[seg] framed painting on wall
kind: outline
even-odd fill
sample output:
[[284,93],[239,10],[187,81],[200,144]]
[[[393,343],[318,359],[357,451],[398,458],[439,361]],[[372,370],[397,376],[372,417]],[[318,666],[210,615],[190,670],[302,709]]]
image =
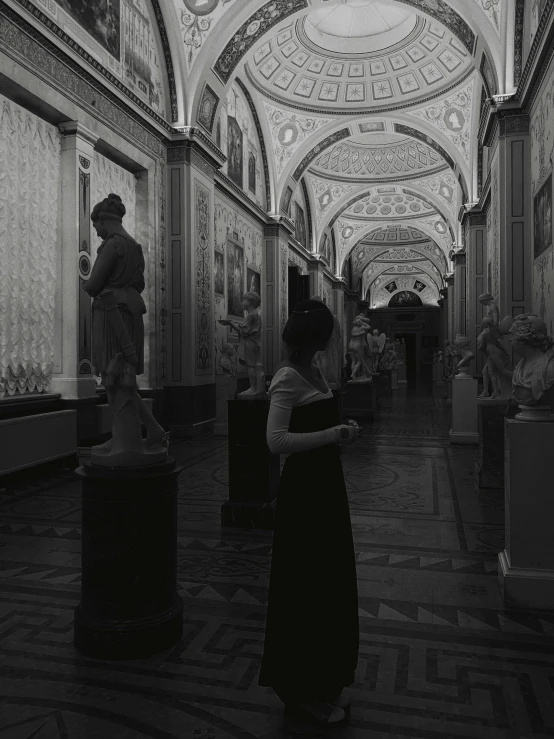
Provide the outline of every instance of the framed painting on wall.
[[256,292],[261,298],[261,282],[260,273],[257,272],[247,267],[247,291]]
[[256,158],[253,152],[249,152],[248,163],[248,187],[250,192],[255,195],[256,193]]
[[228,140],[227,144],[228,164],[228,175],[231,180],[242,189],[243,187],[243,133],[236,119],[232,116],[228,116]]
[[121,13],[120,0],[57,0],[58,4],[66,11],[110,54],[119,61],[121,60]]
[[224,265],[224,254],[218,250],[214,250],[214,290],[217,295],[224,296],[224,286],[225,282]]
[[244,292],[244,249],[234,241],[228,239],[227,244],[227,311],[229,315],[234,317],[243,318],[243,312],[241,308],[241,298]]
[[552,244],[552,174],[550,174],[534,198],[534,257],[536,258]]
[[295,217],[296,239],[305,247],[307,247],[306,230],[305,214],[303,208],[299,204],[295,202]]

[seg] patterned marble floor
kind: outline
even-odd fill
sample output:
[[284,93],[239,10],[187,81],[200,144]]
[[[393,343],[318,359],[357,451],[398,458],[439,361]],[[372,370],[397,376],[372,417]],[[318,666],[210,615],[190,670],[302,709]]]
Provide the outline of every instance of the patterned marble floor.
[[[356,684],[352,687],[352,717],[349,727],[319,733],[292,726],[294,735],[343,739],[523,739],[554,737],[554,614],[505,611],[498,588],[496,554],[503,546],[503,494],[476,490],[473,475],[474,451],[448,447],[449,410],[443,399],[423,391],[404,390],[383,399],[381,412],[357,445],[343,454],[357,552],[361,642]],[[72,647],[72,613],[80,595],[80,488],[71,473],[0,488],[0,738],[7,739],[285,739],[280,703],[270,691],[257,686],[272,538],[266,532],[220,529],[220,507],[227,495],[226,443],[222,440],[205,438],[174,445],[171,452],[186,466],[180,478],[179,525],[179,586],[185,604],[184,637],[177,646],[151,659],[112,663],[83,658]]]

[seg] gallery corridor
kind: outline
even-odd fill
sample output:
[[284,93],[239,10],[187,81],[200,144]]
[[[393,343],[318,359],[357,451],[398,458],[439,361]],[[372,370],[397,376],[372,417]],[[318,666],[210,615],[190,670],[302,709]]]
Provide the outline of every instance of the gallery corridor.
[[[503,547],[503,494],[474,490],[474,451],[450,448],[447,440],[449,411],[444,400],[423,387],[417,394],[405,391],[383,399],[381,414],[356,445],[343,454],[357,553],[361,639],[357,682],[352,688],[352,724],[323,735],[348,739],[438,739],[474,737],[508,739],[554,736],[554,615],[504,611],[498,587],[496,553]],[[227,495],[226,441],[207,437],[174,445],[171,452],[186,466],[180,478],[178,578],[185,607],[184,637],[176,647],[150,659],[116,663],[91,660],[79,655],[72,646],[72,620],[80,589],[80,491],[72,472],[2,491],[0,527],[1,602],[0,623],[0,736],[4,739],[272,739],[284,737],[280,704],[272,693],[256,685],[262,648],[265,599],[271,552],[271,536],[263,531],[220,529],[220,507]]]

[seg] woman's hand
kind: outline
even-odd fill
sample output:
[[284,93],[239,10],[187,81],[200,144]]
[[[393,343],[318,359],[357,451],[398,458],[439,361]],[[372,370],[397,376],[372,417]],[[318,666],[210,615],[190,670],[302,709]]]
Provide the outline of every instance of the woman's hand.
[[333,429],[335,437],[335,443],[339,445],[349,445],[355,443],[360,433],[359,427],[348,424],[345,424],[334,427]]

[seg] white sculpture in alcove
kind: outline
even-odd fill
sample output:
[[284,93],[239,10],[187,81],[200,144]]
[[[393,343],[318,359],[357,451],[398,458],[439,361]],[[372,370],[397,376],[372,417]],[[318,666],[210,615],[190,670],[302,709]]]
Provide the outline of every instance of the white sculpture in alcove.
[[372,381],[372,373],[369,359],[366,355],[367,343],[367,336],[370,330],[370,322],[361,312],[354,320],[348,349],[352,359],[352,367],[351,371],[352,381]]
[[372,360],[372,371],[374,374],[378,373],[381,355],[384,349],[386,341],[386,335],[382,332],[380,335],[378,329],[374,329],[371,336],[368,339]]

